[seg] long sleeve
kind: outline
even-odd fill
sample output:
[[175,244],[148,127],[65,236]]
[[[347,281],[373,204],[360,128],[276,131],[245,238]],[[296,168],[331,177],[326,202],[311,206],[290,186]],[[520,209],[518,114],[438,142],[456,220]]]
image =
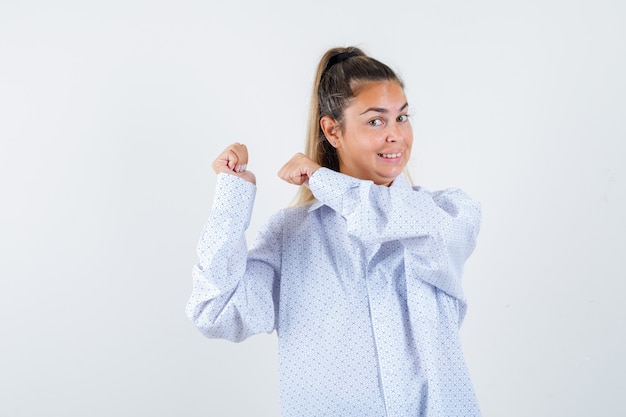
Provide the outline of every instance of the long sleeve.
[[311,178],[309,184],[314,195],[320,202],[329,206],[342,215],[346,219],[348,233],[356,237],[375,252],[380,245],[399,240],[411,256],[407,263],[419,270],[420,278],[433,284],[457,298],[463,299],[460,281],[463,264],[473,251],[480,223],[480,205],[459,189],[451,189],[433,193],[418,187],[412,187],[400,176],[390,187],[378,186],[371,182],[350,177],[322,167]]
[[221,338],[238,342],[254,334],[273,331],[275,326],[277,287],[277,281],[280,268],[280,226],[275,222],[269,222],[259,234],[252,248],[248,252],[245,237],[245,231],[249,224],[256,189],[254,185],[235,176],[226,174],[218,175],[214,202],[210,217],[201,235],[197,250],[199,261],[193,268],[193,288],[186,310],[189,319],[206,336],[212,338]]

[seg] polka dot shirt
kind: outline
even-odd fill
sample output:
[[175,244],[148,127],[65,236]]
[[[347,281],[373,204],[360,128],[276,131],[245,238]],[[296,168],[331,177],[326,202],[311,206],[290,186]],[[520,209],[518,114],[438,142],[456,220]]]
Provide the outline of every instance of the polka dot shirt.
[[466,306],[461,284],[463,264],[474,249],[480,222],[480,205],[457,188],[432,193],[420,187],[413,187],[401,176],[388,188],[322,168],[310,178],[310,187],[316,199],[312,204],[284,209],[276,213],[260,231],[253,245],[247,249],[245,234],[250,218],[256,190],[254,185],[229,174],[219,174],[213,209],[198,244],[199,263],[193,269],[194,286],[187,307],[187,314],[196,327],[207,337],[241,341],[255,333],[276,331],[279,341],[281,416],[390,416],[479,416],[480,412],[463,356],[459,333]]

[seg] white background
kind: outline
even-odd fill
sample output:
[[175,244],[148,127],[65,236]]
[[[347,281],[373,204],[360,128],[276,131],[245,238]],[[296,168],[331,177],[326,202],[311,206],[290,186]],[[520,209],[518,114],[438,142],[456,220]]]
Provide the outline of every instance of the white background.
[[259,190],[250,235],[275,211],[289,204],[296,190],[278,180],[275,173],[292,154],[303,149],[307,108],[314,69],[320,56],[330,47],[356,44],[397,70],[405,81],[413,115],[415,139],[411,169],[417,183],[431,189],[460,186],[483,204],[483,224],[477,248],[466,267],[465,288],[470,304],[462,332],[466,356],[485,417],[570,416],[624,416],[625,356],[626,184],[626,7],[622,1],[410,1],[388,2],[326,0],[301,4],[288,0],[212,2],[186,1],[33,2],[8,0],[0,4],[0,416],[278,416],[276,335],[258,335],[240,344],[203,338],[188,322],[183,311],[190,292],[196,242],[210,208],[215,179],[209,164],[233,140],[248,144]]

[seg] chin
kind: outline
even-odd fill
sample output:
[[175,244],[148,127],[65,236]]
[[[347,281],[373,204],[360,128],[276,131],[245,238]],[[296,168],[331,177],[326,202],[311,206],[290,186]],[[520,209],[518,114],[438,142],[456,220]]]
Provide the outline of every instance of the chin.
[[373,180],[375,184],[379,185],[383,185],[388,186],[394,181],[397,176],[390,176],[380,177],[380,176],[376,178],[378,179]]
[[381,175],[378,175],[377,178],[387,183],[392,181],[403,173],[403,170],[399,170],[397,171],[395,170],[391,172],[387,172]]

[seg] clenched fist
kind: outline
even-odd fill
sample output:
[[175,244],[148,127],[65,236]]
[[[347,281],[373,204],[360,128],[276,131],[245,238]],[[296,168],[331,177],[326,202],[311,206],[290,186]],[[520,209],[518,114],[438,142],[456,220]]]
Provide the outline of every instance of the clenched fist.
[[213,168],[216,173],[227,173],[241,178],[253,184],[256,184],[256,179],[254,173],[247,171],[248,155],[247,147],[245,145],[236,142],[227,147],[215,160],[212,165]]
[[282,167],[278,173],[279,177],[289,183],[297,185],[308,185],[308,181],[315,171],[321,167],[320,165],[310,159],[305,155],[301,153],[297,153]]

